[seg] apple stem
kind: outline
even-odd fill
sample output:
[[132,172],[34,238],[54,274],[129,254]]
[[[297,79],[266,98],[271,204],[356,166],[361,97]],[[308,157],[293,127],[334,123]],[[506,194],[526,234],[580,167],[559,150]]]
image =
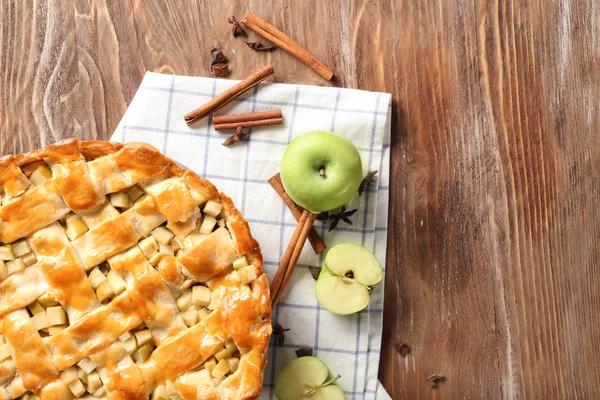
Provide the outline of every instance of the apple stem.
[[329,380],[325,382],[318,386],[309,388],[304,394],[303,397],[309,397],[313,395],[317,390],[335,383],[337,380],[341,378],[341,375],[336,375],[338,376],[333,377]]
[[319,172],[319,175],[322,177],[326,177],[325,170],[325,169],[326,168],[322,167]]
[[333,377],[329,380],[325,382],[321,385],[321,387],[325,387],[330,385],[336,383],[337,380],[341,378],[341,375],[337,374],[339,375]]

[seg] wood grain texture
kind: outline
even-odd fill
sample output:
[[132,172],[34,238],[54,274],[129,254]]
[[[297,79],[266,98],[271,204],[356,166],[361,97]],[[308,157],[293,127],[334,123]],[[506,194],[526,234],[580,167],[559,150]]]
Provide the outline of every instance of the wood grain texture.
[[[393,93],[391,208],[386,283],[386,312],[380,376],[393,398],[600,398],[600,171],[600,5],[593,1],[412,0],[264,1],[104,0],[74,1],[0,0],[0,148],[3,154],[26,151],[66,137],[108,138],[120,119],[146,71],[206,76],[210,69],[210,47],[219,45],[231,60],[232,78],[241,78],[270,61],[276,70],[275,81],[352,87]],[[298,41],[335,70],[336,82],[327,82],[284,52],[254,53],[230,35],[226,17],[233,14],[239,18],[250,8]],[[436,372],[445,375],[447,380],[433,390],[425,379]],[[392,348],[395,342],[406,342],[413,351],[404,358]]]

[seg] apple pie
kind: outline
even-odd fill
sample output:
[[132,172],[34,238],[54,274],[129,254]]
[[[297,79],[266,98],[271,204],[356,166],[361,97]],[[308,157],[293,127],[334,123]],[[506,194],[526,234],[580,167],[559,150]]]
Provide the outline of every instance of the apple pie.
[[123,144],[69,139],[33,152],[0,158],[0,399],[69,399],[73,398],[144,399],[251,399],[260,395],[271,329],[271,312],[268,280],[262,271],[263,261],[258,243],[252,238],[248,225],[230,199],[208,181],[183,168],[146,143]]

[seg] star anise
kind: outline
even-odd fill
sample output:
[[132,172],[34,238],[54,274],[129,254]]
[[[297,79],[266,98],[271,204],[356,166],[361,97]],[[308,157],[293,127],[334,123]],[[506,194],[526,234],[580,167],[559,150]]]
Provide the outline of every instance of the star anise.
[[309,269],[314,280],[317,280],[321,272],[321,268],[312,266],[310,266]]
[[329,217],[329,213],[330,212],[326,211],[318,214],[317,215],[316,219],[319,220],[327,220]]
[[363,179],[360,185],[358,191],[360,197],[366,189],[372,184],[373,184],[377,183],[374,177],[377,173],[379,171],[375,170],[373,171],[369,171],[365,177]]
[[346,211],[346,206],[343,206],[341,210],[338,214],[329,215],[327,219],[333,220],[333,221],[329,229],[329,231],[331,231],[336,228],[340,221],[340,220],[345,222],[348,224],[353,225],[352,221],[349,218],[357,212],[357,209]]
[[213,76],[218,77],[223,77],[227,75],[228,73],[228,65],[223,63],[221,63],[217,64],[211,65],[211,72]]
[[269,51],[277,49],[276,45],[270,44],[263,44],[261,40],[254,42],[246,42],[247,46],[256,51]]
[[220,77],[226,76],[228,73],[228,59],[222,52],[219,48],[213,48],[211,51],[212,60],[211,65],[211,72],[213,76]]
[[238,126],[236,130],[236,134],[232,135],[227,138],[223,144],[225,147],[230,146],[235,143],[242,140],[247,136],[247,132],[243,131],[242,127]]
[[245,31],[240,24],[236,19],[235,16],[232,16],[228,18],[228,22],[233,25],[232,29],[232,33],[234,37],[242,36],[246,36],[247,38],[247,35]]
[[285,332],[291,330],[289,329],[283,328],[280,324],[276,324],[273,329],[273,336],[277,336],[278,347],[281,347],[284,343],[284,334]]

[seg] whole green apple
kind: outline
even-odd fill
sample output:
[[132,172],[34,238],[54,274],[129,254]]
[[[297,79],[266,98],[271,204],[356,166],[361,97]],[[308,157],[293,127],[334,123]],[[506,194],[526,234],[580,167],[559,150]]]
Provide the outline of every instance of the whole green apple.
[[379,284],[383,277],[383,270],[377,258],[365,247],[352,243],[341,243],[332,247],[325,256],[324,263],[315,286],[315,294],[317,299],[322,306],[335,314],[346,315],[361,311],[368,305],[372,290]]
[[287,148],[281,161],[280,174],[283,185],[288,195],[300,206],[310,211],[318,213],[335,209],[347,203],[357,192],[362,179],[362,168],[360,155],[355,146],[348,140],[332,132],[326,131],[312,131],[303,134],[294,139]]

